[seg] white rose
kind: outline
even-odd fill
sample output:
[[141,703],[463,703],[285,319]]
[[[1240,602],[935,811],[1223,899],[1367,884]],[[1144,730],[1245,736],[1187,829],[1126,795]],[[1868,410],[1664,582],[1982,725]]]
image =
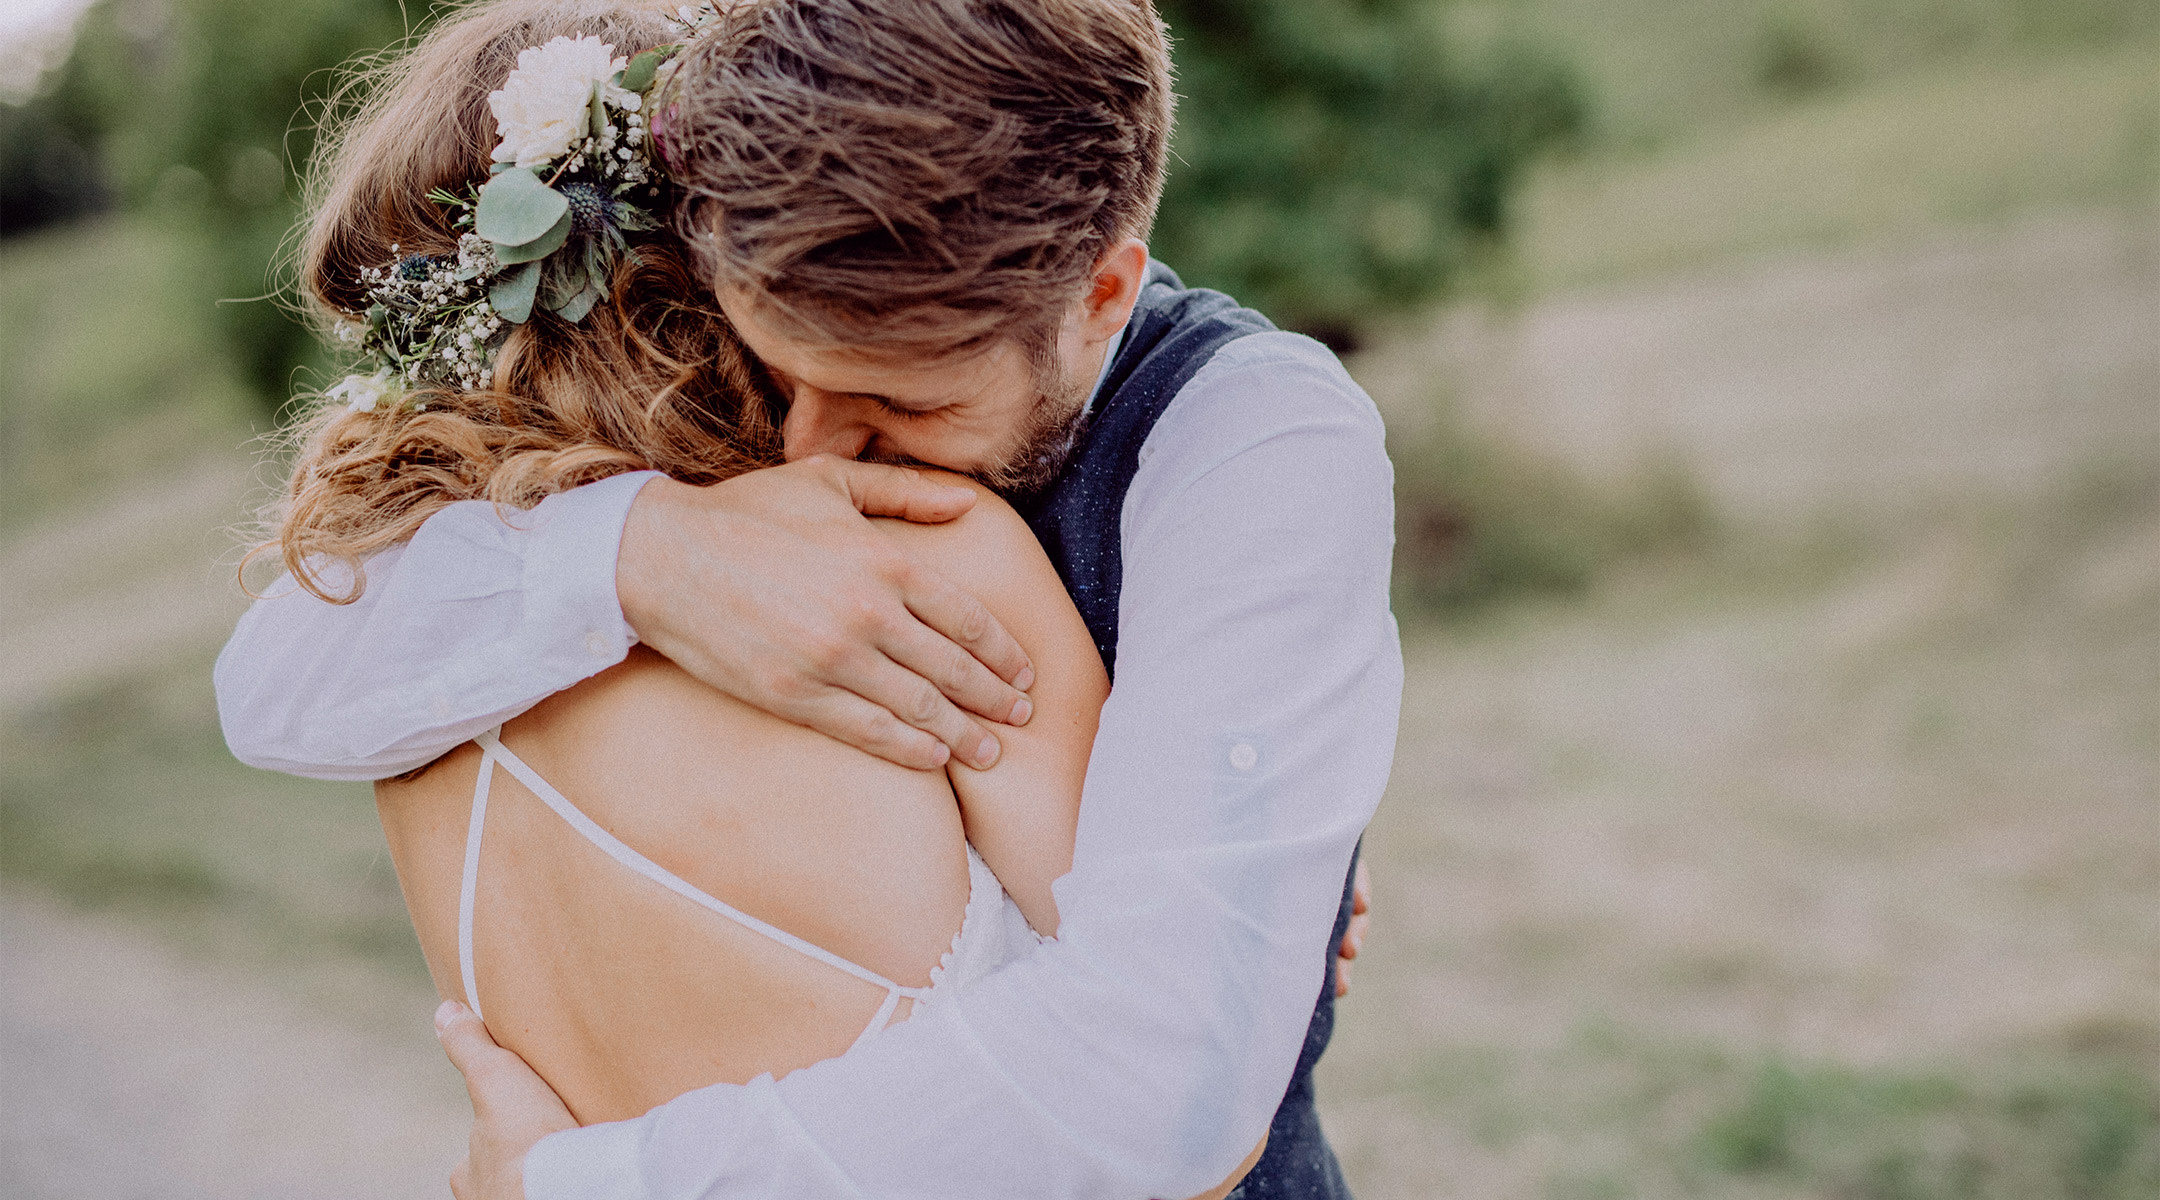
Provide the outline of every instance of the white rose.
[[614,75],[627,65],[627,58],[612,57],[613,47],[592,36],[575,38],[557,37],[544,45],[523,50],[502,89],[489,94],[489,105],[497,120],[501,141],[493,152],[493,160],[525,167],[543,164],[565,154],[585,134],[588,106],[596,92],[606,102],[634,112],[640,105],[640,97],[614,83]]

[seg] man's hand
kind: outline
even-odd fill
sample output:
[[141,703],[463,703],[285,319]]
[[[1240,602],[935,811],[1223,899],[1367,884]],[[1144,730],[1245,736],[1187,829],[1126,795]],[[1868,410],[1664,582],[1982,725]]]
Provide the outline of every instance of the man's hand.
[[524,1200],[522,1168],[525,1155],[546,1135],[577,1127],[575,1121],[552,1089],[516,1054],[497,1045],[478,1016],[462,1004],[446,1000],[434,1016],[438,1036],[451,1061],[464,1076],[475,1114],[467,1156],[453,1171],[449,1183],[455,1200]]
[[980,768],[996,762],[999,742],[968,713],[1018,726],[1030,718],[1033,671],[1024,651],[983,605],[952,583],[911,563],[865,519],[866,514],[933,523],[957,518],[975,503],[973,491],[934,483],[911,469],[819,456],[700,488],[659,478],[642,489],[628,516],[618,561],[617,588],[625,616],[640,640],[710,685],[744,702],[905,766],[934,770],[953,756]]
[[1371,882],[1367,860],[1361,857],[1357,865],[1353,887],[1352,915],[1339,948],[1336,969],[1335,996],[1339,998],[1348,995],[1351,966],[1359,953],[1370,924]]

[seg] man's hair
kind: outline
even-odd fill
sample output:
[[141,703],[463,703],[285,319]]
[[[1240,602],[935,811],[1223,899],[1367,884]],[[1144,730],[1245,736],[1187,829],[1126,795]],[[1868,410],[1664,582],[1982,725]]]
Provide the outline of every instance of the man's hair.
[[753,0],[729,11],[690,48],[656,116],[656,133],[686,196],[677,222],[717,291],[742,291],[796,336],[877,353],[946,353],[1013,337],[1039,355],[1110,244],[1148,233],[1161,193],[1173,107],[1167,34],[1150,0]]

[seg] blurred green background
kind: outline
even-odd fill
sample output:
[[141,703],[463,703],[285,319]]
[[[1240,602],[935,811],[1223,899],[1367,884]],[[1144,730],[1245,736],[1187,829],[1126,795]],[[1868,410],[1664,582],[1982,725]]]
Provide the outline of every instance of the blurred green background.
[[[2112,1199],[2160,1196],[2160,5],[2125,0],[1177,0],[1182,128],[1157,254],[1341,348],[1390,421],[1399,485],[1398,601],[1410,671],[1395,779],[1370,836],[1378,919],[1322,1078],[1324,1115],[1360,1196]],[[315,106],[348,56],[393,44],[424,7],[366,0],[107,0],[90,8],[28,0],[0,29],[0,469],[0,1050],[14,1103],[0,1143],[0,1191],[25,1196],[433,1195],[462,1138],[463,1097],[425,1032],[430,995],[365,790],[249,772],[223,753],[206,668],[242,602],[232,579],[249,514],[278,471],[257,449],[294,382],[325,366],[274,296]]]

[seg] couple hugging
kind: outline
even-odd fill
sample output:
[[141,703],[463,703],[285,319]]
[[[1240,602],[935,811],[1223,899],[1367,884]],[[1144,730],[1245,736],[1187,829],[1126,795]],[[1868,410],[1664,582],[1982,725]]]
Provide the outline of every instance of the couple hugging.
[[273,547],[290,574],[247,613],[216,668],[222,721],[242,760],[307,776],[373,780],[393,860],[443,1006],[437,1026],[475,1101],[476,1126],[452,1191],[472,1197],[1345,1197],[1314,1111],[1311,1071],[1329,1036],[1359,840],[1388,777],[1402,673],[1388,597],[1392,481],[1376,411],[1328,352],[1151,261],[1144,242],[1162,186],[1172,102],[1166,34],[1147,0],[760,0],[668,18],[631,2],[486,0],[445,20],[385,71],[324,153],[302,256],[306,288],[361,365],[306,416]]

